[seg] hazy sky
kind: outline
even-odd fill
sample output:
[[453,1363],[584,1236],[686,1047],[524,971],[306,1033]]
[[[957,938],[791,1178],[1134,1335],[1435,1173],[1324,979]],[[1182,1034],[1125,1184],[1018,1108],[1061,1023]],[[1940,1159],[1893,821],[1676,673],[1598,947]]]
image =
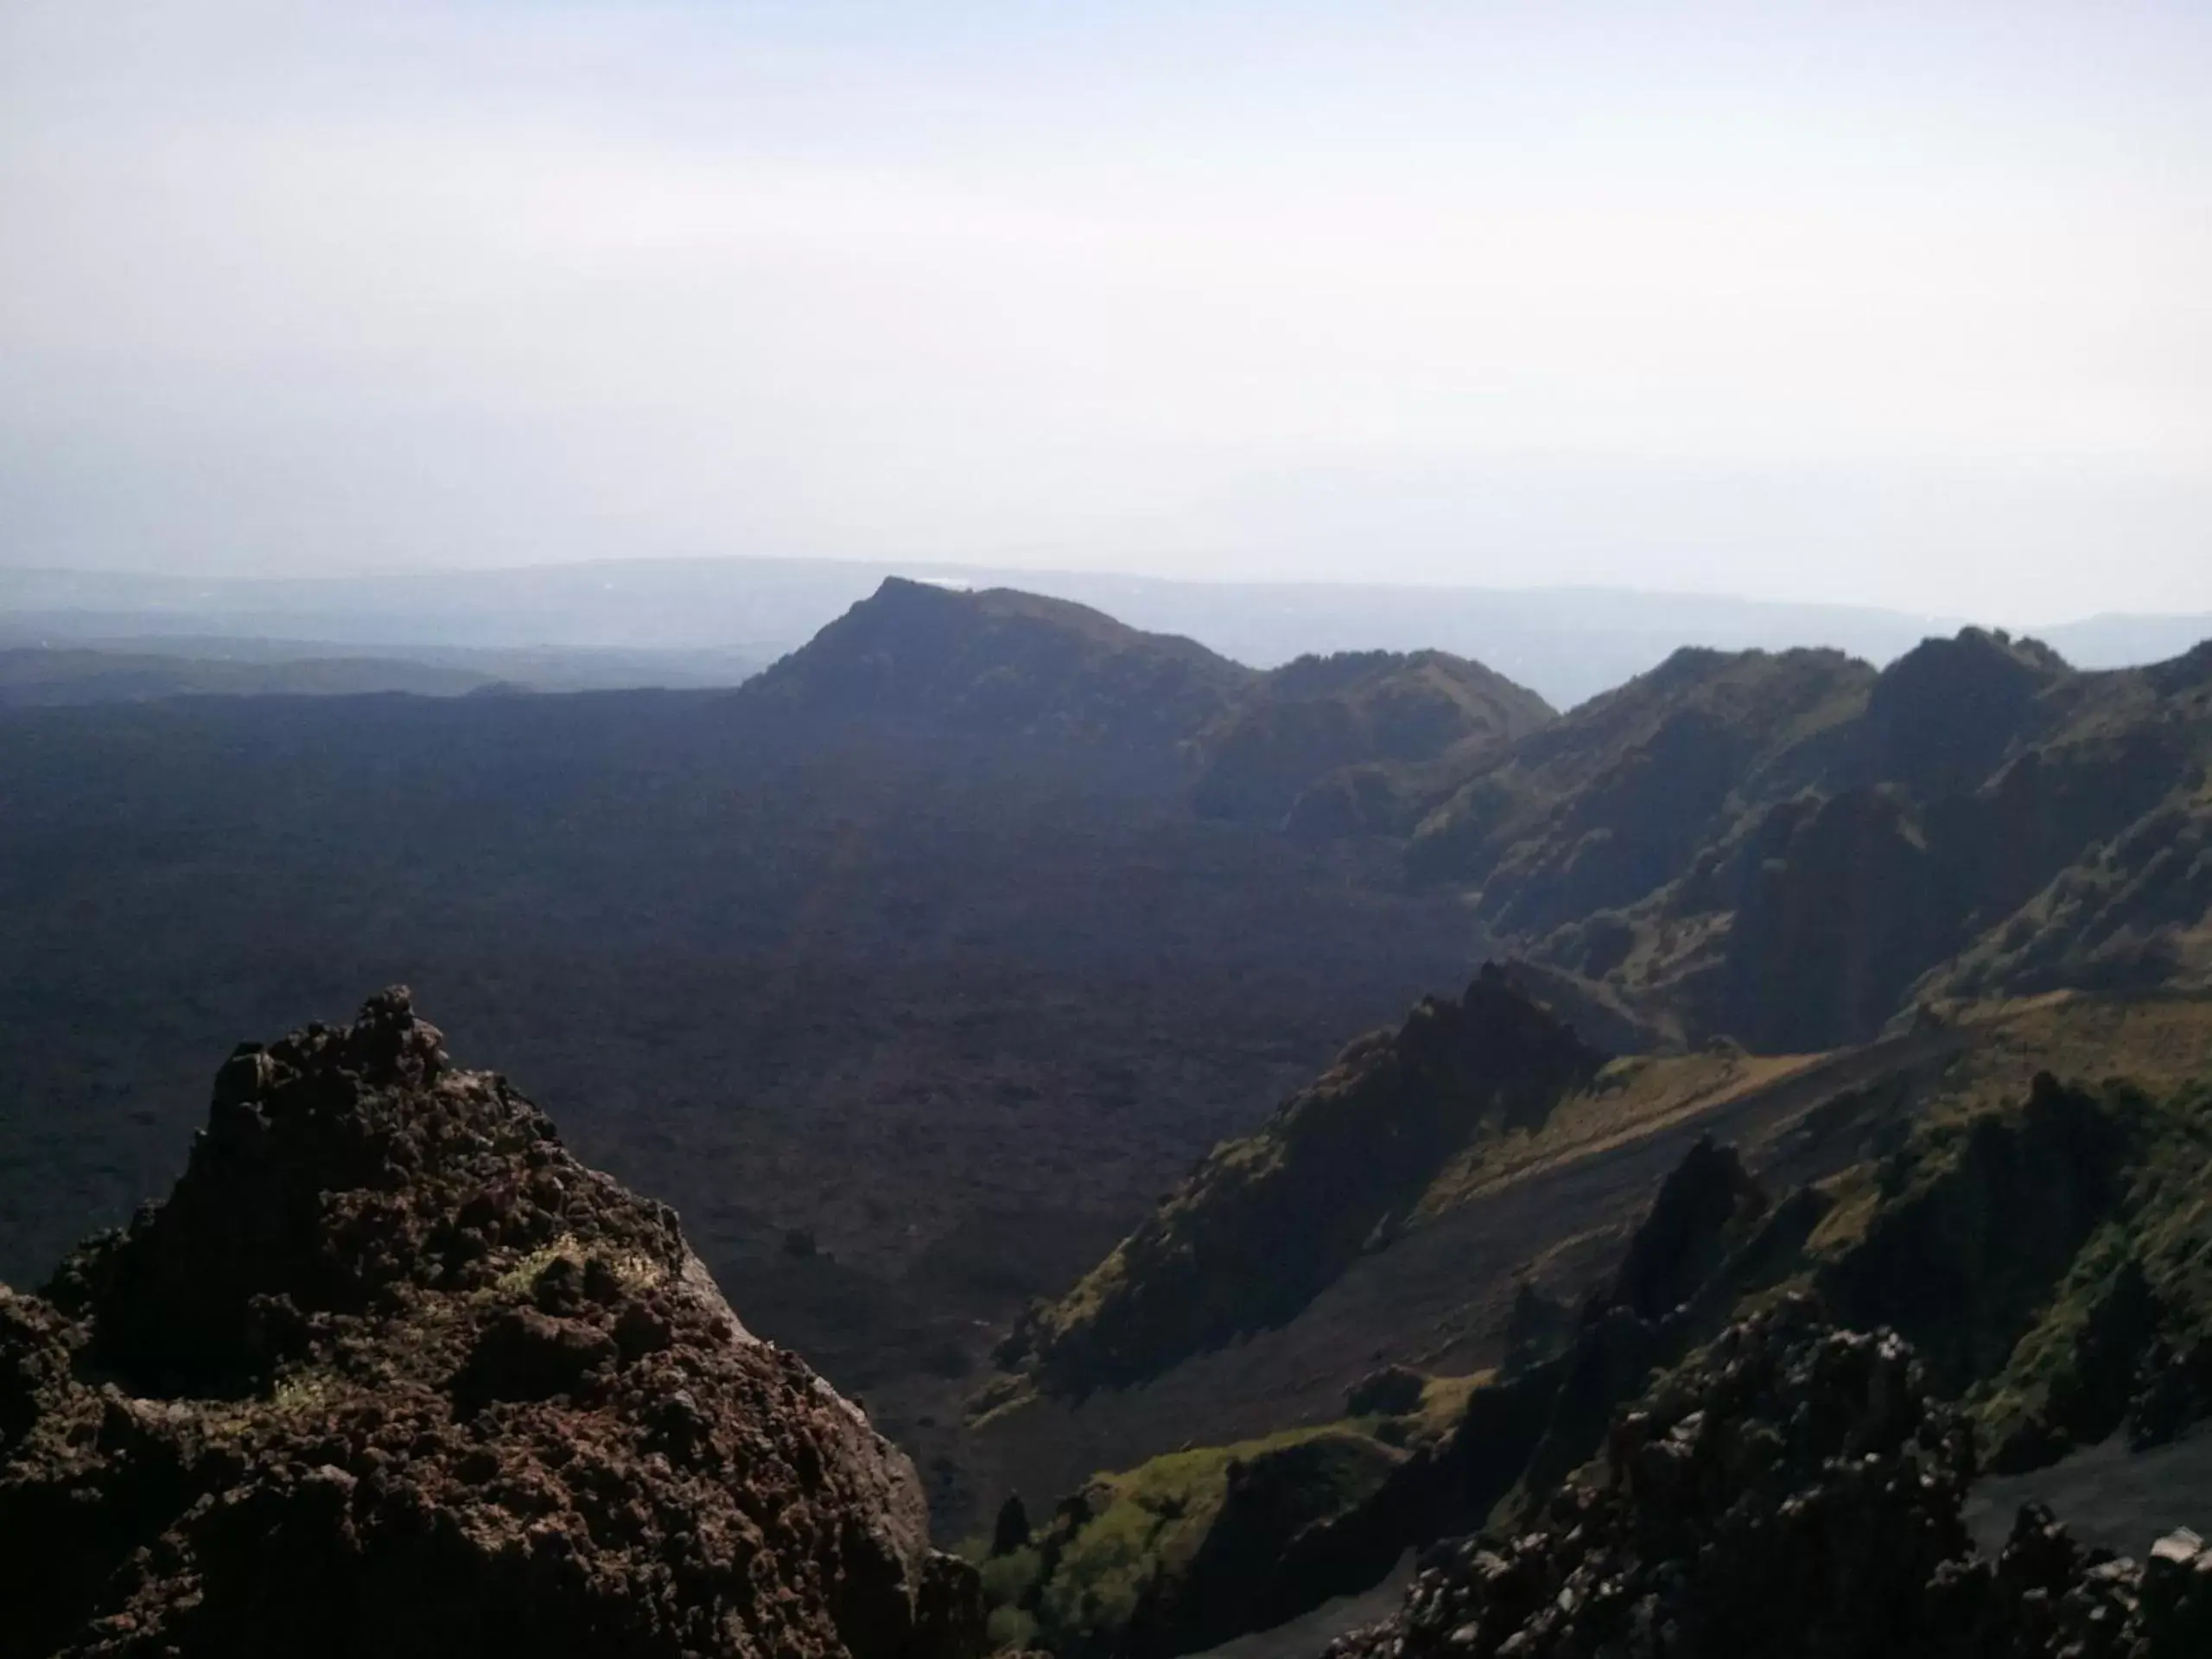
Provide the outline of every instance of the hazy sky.
[[2212,608],[2212,5],[1974,3],[1118,5],[224,3],[0,0],[0,563],[265,572],[497,564],[635,553],[871,554],[1219,575],[1650,586],[1883,603],[2024,623],[2106,609]]

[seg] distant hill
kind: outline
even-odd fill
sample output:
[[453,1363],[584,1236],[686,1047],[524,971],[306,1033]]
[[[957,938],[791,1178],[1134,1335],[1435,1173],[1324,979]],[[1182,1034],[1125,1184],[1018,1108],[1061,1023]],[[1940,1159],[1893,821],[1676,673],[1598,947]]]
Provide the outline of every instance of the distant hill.
[[[970,736],[1119,747],[1180,778],[1183,798],[1201,817],[1278,826],[1299,840],[1399,846],[1412,879],[1461,895],[1485,931],[1586,1027],[1618,1044],[1695,1043],[1719,1033],[1767,1049],[1863,1041],[1913,1006],[2067,987],[2199,984],[2212,979],[2212,883],[2203,849],[2212,829],[2212,643],[2159,664],[2080,671],[2047,644],[1976,628],[1925,640],[1881,668],[1832,649],[1728,652],[1694,646],[1563,715],[1491,667],[1442,652],[1333,653],[1262,671],[1064,599],[892,578],[746,687],[739,703],[753,715],[914,724]],[[245,647],[221,659],[54,648],[0,652],[0,703],[130,701],[197,693],[463,692],[541,683],[458,658],[418,662],[344,655],[291,660]],[[497,658],[557,674],[561,652]]]
[[776,663],[743,690],[747,708],[796,715],[932,722],[950,728],[1085,744],[1109,743],[1177,753],[1189,773],[1192,804],[1203,817],[1284,823],[1307,840],[1402,830],[1408,810],[1443,779],[1499,757],[1512,742],[1554,718],[1543,699],[1482,665],[1440,652],[1364,652],[1303,658],[1269,671],[1250,670],[1179,637],[1141,632],[1087,607],[1010,589],[968,590],[891,578],[802,648]]
[[1881,669],[1834,650],[1724,652],[1693,647],[1564,715],[1490,668],[1440,652],[1337,654],[1255,671],[1181,639],[1140,632],[1087,607],[1003,589],[969,592],[893,579],[747,689],[747,705],[764,711],[938,721],[955,728],[1176,753],[1201,816],[1276,824],[1298,839],[1399,845],[1410,878],[1463,894],[1477,922],[1588,1030],[1632,1046],[1695,1044],[1719,1034],[1773,1051],[1866,1041],[1915,1005],[2057,988],[2212,983],[2212,646],[2144,669],[2078,671],[2047,644],[1977,628],[1923,641]]
[[1258,677],[1255,672],[1182,639],[1140,632],[1086,607],[1008,589],[967,592],[890,577],[874,594],[747,685],[742,696],[752,707],[809,714],[931,719],[968,729],[1079,741],[1173,745],[1214,718]]
[[[455,695],[489,683],[543,691],[724,688],[738,685],[764,667],[770,654],[719,649],[644,649],[452,645],[372,640],[355,643],[257,635],[149,633],[117,637],[48,630],[0,610],[0,652],[15,653],[14,683],[52,687],[38,701],[112,701],[109,679],[129,696],[209,693],[247,695],[398,690],[425,695]],[[140,677],[144,693],[129,688],[133,675]]]

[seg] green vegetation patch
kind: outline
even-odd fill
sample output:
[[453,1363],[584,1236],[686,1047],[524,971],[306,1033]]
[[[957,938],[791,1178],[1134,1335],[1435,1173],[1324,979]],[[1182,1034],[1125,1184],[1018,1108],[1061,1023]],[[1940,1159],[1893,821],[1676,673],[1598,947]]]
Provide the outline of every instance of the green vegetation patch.
[[1265,1573],[1290,1537],[1307,1525],[1340,1515],[1374,1492],[1407,1454],[1376,1438],[1367,1420],[1282,1432],[1230,1446],[1192,1448],[1157,1458],[1128,1471],[1101,1475],[1065,1503],[1030,1543],[980,1563],[998,1646],[1043,1645],[1065,1659],[1123,1653],[1173,1653],[1235,1631],[1268,1588]]

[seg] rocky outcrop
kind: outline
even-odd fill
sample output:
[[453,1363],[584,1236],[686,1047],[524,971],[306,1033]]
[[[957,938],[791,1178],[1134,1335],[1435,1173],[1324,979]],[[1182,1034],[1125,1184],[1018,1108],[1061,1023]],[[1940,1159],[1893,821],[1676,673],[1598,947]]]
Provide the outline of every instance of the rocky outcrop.
[[69,1257],[41,1295],[0,1294],[0,1656],[387,1656],[855,1655],[868,1659],[954,1659],[981,1643],[981,1599],[972,1571],[929,1548],[924,1497],[909,1462],[794,1356],[747,1336],[683,1238],[673,1213],[576,1162],[543,1116],[499,1077],[456,1069],[398,988],[370,1001],[354,1023],[240,1048],[218,1076],[210,1117],[170,1198]]
[[2168,1656],[2212,1650],[2212,1566],[2191,1535],[2165,1540],[2142,1568],[2074,1547],[2045,1512],[2027,1511],[1998,1560],[1975,1560],[1959,1523],[1959,1497],[1980,1468],[2027,1469],[2119,1432],[2138,1445],[2170,1437],[2206,1411],[2212,1365],[2203,1329],[2201,1090],[2158,1100],[2118,1084],[2092,1093],[2044,1075],[2019,1100],[1931,1122],[1834,1192],[1803,1187],[1770,1202],[1728,1149],[1701,1142],[1662,1186],[1606,1291],[1586,1305],[1566,1349],[1474,1394],[1458,1431],[1344,1517],[1303,1537],[1300,1581],[1357,1589],[1402,1546],[1454,1531],[1486,1535],[1437,1552],[1401,1620],[1340,1655],[1461,1653]]
[[1531,1524],[1510,1539],[1476,1535],[1431,1550],[1398,1616],[1332,1645],[1330,1659],[1424,1659],[1424,1656],[1752,1656],[1816,1654],[1834,1659],[1958,1659],[1961,1656],[2179,1657],[2212,1649],[2212,1561],[2191,1534],[2160,1541],[2147,1567],[2075,1548],[2044,1512],[2027,1510],[1995,1563],[1975,1558],[1960,1514],[1974,1468],[1972,1438],[1959,1418],[1935,1401],[1911,1347],[1893,1334],[1834,1329],[1805,1299],[1790,1299],[1724,1332],[1695,1365],[1671,1379],[1646,1406],[1615,1418],[1603,1464],[1560,1487]]
[[2212,1412],[2212,1290],[2202,1266],[2212,1255],[2212,1219],[2202,1202],[2207,1096],[2197,1088],[2156,1096],[2120,1080],[2089,1090],[2039,1073],[2022,1101],[1923,1126],[1862,1179],[1856,1227],[1820,1242],[1810,1280],[1844,1322],[1893,1325],[1916,1344],[1938,1388],[1969,1398],[1987,1463],[1999,1473],[2033,1469],[2120,1432],[2138,1447],[2169,1439]]
[[1952,1135],[1926,1133],[1885,1170],[1888,1192],[1857,1242],[1824,1264],[1818,1278],[1823,1294],[1846,1322],[1891,1325],[1915,1343],[1937,1383],[1950,1395],[2001,1370],[2024,1333],[2044,1312],[2091,1233],[2111,1217],[2122,1196],[2126,1133],[2111,1105],[2043,1074],[2018,1111],[1981,1114]]
[[[1481,1524],[1539,1502],[1571,1471],[1597,1453],[1611,1415],[1726,1319],[1738,1299],[1778,1279],[1818,1214],[1797,1204],[1774,1205],[1745,1170],[1736,1150],[1700,1137],[1664,1180],[1633,1233],[1612,1281],[1587,1300],[1557,1357],[1477,1393],[1465,1420],[1442,1448],[1414,1512],[1421,1516],[1420,1530],[1403,1530],[1402,1547]],[[1499,1432],[1507,1422],[1518,1427],[1510,1437]]]
[[[1321,1484],[1257,1485],[1249,1516],[1270,1520],[1205,1535],[1210,1576],[1162,1569],[1185,1634],[1260,1628],[1376,1585],[1408,1548],[1480,1532],[1492,1557],[1510,1560],[1569,1506],[1565,1535],[1586,1520],[1592,1474],[1657,1438],[1702,1447],[1694,1411],[1782,1412],[1789,1434],[1850,1401],[1825,1381],[1808,1394],[1758,1361],[1714,1394],[1700,1380],[1777,1303],[1793,1311],[1777,1342],[1834,1338],[1845,1373],[1871,1350],[1849,1331],[1878,1331],[1910,1361],[1915,1398],[1946,1400],[1938,1441],[1961,1460],[1928,1472],[1962,1484],[1981,1462],[1995,1472],[2034,1467],[2120,1433],[2138,1446],[2177,1435],[2212,1409],[2212,1243],[2202,1192],[2208,1097],[2198,1086],[2158,1096],[2121,1082],[2085,1090],[2043,1072],[2013,1098],[1983,1096],[1967,1077],[1942,1109],[1910,1094],[1847,1094],[1851,1161],[1796,1166],[1811,1185],[1787,1186],[1770,1156],[1760,1185],[1734,1147],[1698,1139],[1660,1185],[1612,1268],[1572,1312],[1524,1281],[1507,1318],[1501,1371],[1440,1395],[1404,1367],[1379,1368],[1351,1389],[1338,1433],[1370,1433],[1404,1453],[1366,1486],[1312,1502]],[[2157,1600],[2146,1580],[2099,1568],[2032,1516],[2009,1564],[1978,1566],[1965,1553],[1955,1509],[1861,1513],[1863,1494],[1839,1477],[1835,1531],[1783,1543],[1807,1559],[1758,1556],[1791,1522],[1793,1492],[1818,1506],[1826,1464],[1815,1460],[1732,1520],[1724,1498],[1649,1570],[1659,1622],[1563,1634],[1531,1627],[1514,1651],[1697,1653],[1872,1653],[1888,1635],[1848,1623],[1858,1597],[1912,1594],[1930,1573],[1980,1599],[1907,1653],[2041,1654],[2098,1606],[2122,1624]],[[1746,1624],[1751,1605],[1684,1611],[1682,1575],[1706,1571],[1708,1548],[1722,1551],[1716,1596],[1745,1599],[1764,1573],[1788,1589],[1834,1549],[1847,1572],[1825,1624],[1793,1632]],[[1759,1426],[1704,1450],[1725,1478],[1751,1478],[1777,1443]],[[1573,1550],[1536,1570],[1541,1599],[1586,1595]],[[1134,1618],[1090,1628],[1096,1653],[1136,1651]],[[1403,1413],[1421,1395],[1465,1401],[1408,1435]],[[1918,1556],[1916,1531],[1940,1522],[1951,1541]],[[1616,1551],[1596,1557],[1599,1578],[1634,1567]],[[1903,1566],[1873,1558],[1896,1525]],[[1675,1646],[1635,1646],[1672,1619]],[[1620,1535],[1643,1548],[1647,1521],[1631,1517]],[[1465,1608],[1441,1645],[1466,1647]],[[1870,1372],[1858,1381],[1886,1400],[1897,1389]],[[1919,1475],[1899,1465],[1872,1478],[1881,1486]],[[2037,1622],[2046,1604],[2072,1608],[2057,1624]]]

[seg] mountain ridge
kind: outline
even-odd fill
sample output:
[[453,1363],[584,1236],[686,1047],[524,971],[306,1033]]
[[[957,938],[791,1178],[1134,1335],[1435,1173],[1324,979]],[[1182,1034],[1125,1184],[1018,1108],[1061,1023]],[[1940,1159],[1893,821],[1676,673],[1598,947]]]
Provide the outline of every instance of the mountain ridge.
[[2079,671],[2043,642],[1978,628],[1924,640],[1881,669],[1832,650],[1730,652],[1685,646],[1646,674],[1561,715],[1492,670],[1438,652],[1303,658],[1264,673],[1056,600],[892,582],[747,690],[752,707],[975,726],[1033,740],[1104,742],[1177,757],[1199,815],[1275,823],[1300,841],[1401,847],[1408,879],[1462,894],[1478,925],[1562,997],[1662,1046],[1728,1035],[1767,1051],[1863,1042],[1916,1003],[1986,997],[2037,985],[2192,982],[2212,970],[2212,873],[2196,855],[2212,820],[2199,785],[2212,760],[2212,674],[2200,652],[2141,670]]
[[[736,558],[623,560],[474,570],[285,580],[0,568],[0,616],[53,639],[198,632],[317,638],[382,647],[423,645],[693,651],[737,646],[763,660],[797,646],[891,575],[1039,591],[1099,608],[1147,629],[1188,636],[1234,659],[1270,667],[1310,653],[1437,648],[1490,664],[1565,709],[1649,670],[1685,643],[1731,651],[1818,644],[1883,664],[1932,632],[1953,631],[1967,620],[1889,610],[1631,589],[1528,588],[1183,580],[951,562]],[[2124,616],[2040,626],[2031,630],[2087,667],[2118,667],[2163,659],[2212,632],[2212,617]]]
[[[1974,630],[1923,644],[1881,671],[1820,653],[1769,658],[1681,652],[1663,668],[1562,717],[1478,771],[1422,820],[1408,847],[1415,875],[1460,887],[1504,944],[1543,968],[1592,982],[1663,1042],[1728,1034],[1761,1049],[1816,1047],[1865,1039],[1920,1001],[1961,1001],[2058,986],[2202,982],[2212,892],[2198,855],[2205,830],[2200,783],[2212,751],[2212,710],[2201,651],[2145,670],[2076,671],[2042,644]],[[2077,937],[2055,949],[2031,906],[2050,919],[2070,909]],[[2032,976],[2005,974],[2028,938],[2045,940]],[[2091,910],[2100,888],[2131,888],[2119,915]]]

